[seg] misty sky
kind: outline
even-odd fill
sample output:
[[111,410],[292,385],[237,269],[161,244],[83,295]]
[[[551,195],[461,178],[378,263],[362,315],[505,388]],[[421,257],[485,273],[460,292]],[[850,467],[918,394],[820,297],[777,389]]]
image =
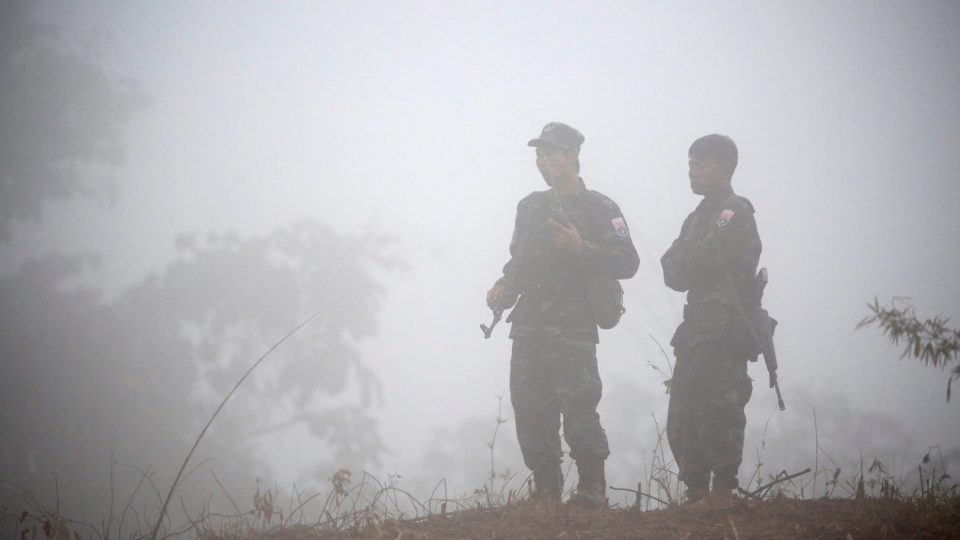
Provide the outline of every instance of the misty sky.
[[[151,101],[127,129],[127,162],[116,174],[121,193],[112,204],[83,201],[48,206],[43,223],[20,225],[14,242],[3,247],[0,271],[9,272],[26,256],[59,249],[101,252],[101,265],[87,277],[110,294],[161,268],[173,257],[176,234],[233,230],[254,235],[307,218],[321,220],[342,232],[374,230],[391,234],[408,270],[381,276],[388,286],[378,334],[360,347],[385,386],[380,428],[392,452],[383,462],[388,472],[410,470],[431,429],[476,417],[494,419],[498,395],[507,392],[509,347],[505,326],[485,342],[477,325],[490,319],[482,298],[505,262],[517,200],[543,186],[527,144],[549,120],[570,123],[586,135],[580,162],[585,183],[618,201],[641,254],[641,271],[625,285],[628,311],[619,327],[601,334],[600,369],[606,385],[629,381],[660,399],[647,411],[629,402],[603,402],[601,418],[649,429],[651,413],[665,419],[667,399],[649,362],[660,360],[650,334],[666,345],[679,319],[683,296],[664,287],[658,260],[698,200],[688,189],[686,151],[694,138],[717,131],[735,139],[741,156],[733,187],[753,202],[771,280],[764,302],[777,319],[782,388],[789,412],[772,416],[770,430],[810,435],[813,405],[821,422],[834,402],[849,419],[889,418],[897,436],[914,442],[919,456],[928,446],[960,447],[958,403],[944,403],[946,373],[906,359],[874,329],[853,330],[874,297],[910,296],[920,315],[960,316],[960,213],[960,3],[942,1],[736,2],[149,2],[44,2],[42,15],[60,27],[62,42],[78,44],[115,78],[135,80]],[[756,388],[747,412],[750,426],[765,422],[776,405],[761,365],[749,366]],[[291,477],[307,452],[293,445],[278,471]],[[856,441],[829,441],[835,448],[857,453]],[[618,433],[610,430],[615,462]]]

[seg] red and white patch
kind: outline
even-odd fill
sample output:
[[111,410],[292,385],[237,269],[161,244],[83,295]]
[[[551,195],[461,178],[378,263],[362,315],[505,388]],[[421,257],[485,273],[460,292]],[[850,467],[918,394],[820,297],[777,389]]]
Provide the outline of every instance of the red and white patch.
[[629,236],[629,232],[625,220],[621,217],[616,217],[611,220],[613,227],[615,230],[617,235],[621,237],[625,237]]
[[724,209],[720,214],[717,220],[717,227],[723,227],[729,224],[733,217],[735,213],[733,210],[728,209]]

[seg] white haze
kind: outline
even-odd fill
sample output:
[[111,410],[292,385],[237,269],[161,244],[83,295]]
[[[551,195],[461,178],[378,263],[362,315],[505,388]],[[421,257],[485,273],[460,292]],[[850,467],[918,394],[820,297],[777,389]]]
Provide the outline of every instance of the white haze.
[[[306,218],[322,220],[342,232],[371,229],[394,235],[407,270],[380,275],[388,287],[378,333],[360,346],[385,388],[379,427],[390,450],[376,474],[397,474],[430,482],[460,474],[459,492],[478,488],[488,470],[450,471],[424,460],[433,433],[474,420],[475,462],[487,468],[498,394],[504,394],[505,423],[496,439],[516,470],[518,459],[508,397],[509,344],[506,325],[484,341],[477,324],[490,321],[482,297],[504,264],[517,200],[543,185],[526,144],[548,120],[568,122],[587,135],[581,158],[586,185],[614,197],[624,211],[642,259],[639,273],[625,284],[628,311],[620,327],[602,333],[599,353],[606,394],[600,410],[613,448],[610,485],[629,487],[646,476],[636,455],[654,448],[653,417],[664,422],[667,399],[651,362],[664,365],[652,336],[667,345],[684,299],[663,286],[658,260],[695,204],[686,176],[686,150],[694,138],[714,131],[732,136],[742,153],[733,187],[755,204],[770,282],[764,303],[781,322],[777,335],[786,413],[778,413],[761,363],[749,367],[756,384],[748,413],[746,476],[764,439],[770,470],[813,466],[815,407],[821,445],[847,468],[862,453],[914,466],[931,445],[959,449],[958,403],[945,403],[946,373],[906,359],[873,328],[854,331],[874,297],[910,296],[922,316],[960,316],[960,212],[960,68],[960,6],[954,2],[305,2],[116,2],[44,3],[42,14],[61,28],[63,40],[81,43],[96,35],[96,59],[113,77],[135,79],[151,101],[127,129],[128,163],[116,173],[121,194],[111,206],[84,202],[48,206],[42,224],[18,226],[16,241],[3,247],[2,272],[12,271],[25,256],[56,250],[93,249],[103,260],[88,279],[113,294],[170,261],[177,233],[233,230],[253,235]],[[299,433],[280,433],[263,442],[280,486],[300,481],[315,452]]]

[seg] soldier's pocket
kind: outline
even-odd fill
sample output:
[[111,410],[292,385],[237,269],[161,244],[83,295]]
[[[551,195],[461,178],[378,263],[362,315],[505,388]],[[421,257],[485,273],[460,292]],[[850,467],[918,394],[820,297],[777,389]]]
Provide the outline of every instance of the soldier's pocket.
[[729,336],[734,329],[736,321],[732,319],[729,306],[722,304],[687,304],[684,308],[684,319],[674,339],[679,343],[683,343],[701,340],[705,338],[710,339],[723,339]]

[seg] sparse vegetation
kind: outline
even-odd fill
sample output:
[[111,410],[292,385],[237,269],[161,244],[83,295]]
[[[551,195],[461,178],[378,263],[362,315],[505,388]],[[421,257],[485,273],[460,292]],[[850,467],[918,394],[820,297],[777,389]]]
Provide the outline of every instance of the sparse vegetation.
[[[782,473],[751,491],[741,490],[742,497],[728,508],[686,507],[675,500],[651,511],[640,496],[634,505],[606,510],[588,510],[569,505],[535,502],[524,496],[508,498],[501,504],[488,506],[486,497],[436,498],[421,500],[399,486],[395,476],[382,481],[363,471],[357,481],[351,471],[342,468],[332,475],[326,492],[309,493],[295,489],[282,496],[278,488],[263,490],[258,482],[250,504],[242,509],[228,493],[236,509],[232,514],[213,513],[207,504],[191,511],[181,508],[188,521],[174,528],[166,521],[160,537],[184,536],[206,540],[235,539],[350,538],[552,538],[589,533],[591,538],[636,538],[765,537],[818,538],[826,537],[945,538],[960,534],[960,493],[942,468],[942,456],[935,456],[936,446],[917,464],[922,478],[920,487],[907,491],[880,460],[872,460],[865,470],[857,467],[849,477],[839,479],[832,497],[805,499],[798,478],[806,476],[810,469],[789,475]],[[145,530],[114,528],[84,524],[32,506],[26,492],[23,499],[28,511],[3,510],[2,521],[12,527],[13,537],[23,539],[146,538]]]
[[[866,304],[872,314],[857,323],[857,329],[876,324],[894,345],[899,344],[901,340],[907,342],[901,358],[910,356],[919,360],[925,365],[944,368],[949,364],[956,361],[960,352],[960,330],[948,327],[950,319],[939,316],[922,320],[917,317],[913,306],[904,298],[894,298],[889,307],[881,306],[875,297],[873,304]],[[946,391],[946,400],[950,402],[953,380],[960,377],[960,363],[953,368],[949,376]]]
[[[421,499],[400,485],[400,475],[388,475],[386,482],[365,471],[357,477],[346,467],[334,471],[326,491],[282,490],[276,485],[265,490],[257,479],[254,493],[246,505],[232,496],[211,470],[232,511],[216,511],[213,496],[193,509],[180,497],[178,519],[168,517],[167,504],[180,481],[179,475],[165,500],[148,471],[140,471],[141,479],[117,516],[112,511],[98,526],[64,517],[58,506],[46,510],[29,491],[8,482],[7,486],[20,494],[21,508],[3,508],[0,521],[17,539],[134,539],[184,536],[206,540],[278,538],[387,538],[504,537],[508,538],[557,537],[586,532],[597,538],[630,537],[638,538],[732,536],[819,538],[825,536],[866,536],[936,538],[960,534],[960,486],[953,482],[939,446],[930,447],[916,465],[916,480],[908,485],[891,464],[877,458],[863,459],[843,467],[821,445],[813,410],[816,459],[813,470],[764,474],[764,441],[756,453],[756,467],[732,508],[686,507],[674,463],[665,447],[664,431],[654,415],[657,438],[635,489],[610,485],[611,490],[633,493],[633,503],[598,511],[533,501],[530,477],[498,470],[495,451],[501,427],[509,421],[502,416],[503,396],[499,396],[493,432],[485,444],[490,453],[489,473],[481,486],[469,494],[449,497],[445,480],[440,480],[427,499]],[[939,345],[933,345],[930,353],[921,345],[917,357],[940,366],[946,361]],[[157,496],[154,508],[132,503],[140,488]],[[671,367],[663,348],[666,370],[652,363],[650,367],[666,379],[668,392]],[[943,329],[946,319],[931,323],[907,323],[913,327]],[[897,323],[883,323],[893,337],[907,335]],[[892,317],[875,304],[876,321],[888,321]],[[183,476],[189,478],[199,465]],[[821,453],[827,465],[820,466]],[[821,490],[817,480],[824,477]]]
[[[70,520],[55,511],[44,510],[28,491],[19,488],[24,509],[3,508],[0,521],[17,539],[147,539],[152,523],[160,523],[158,538],[183,536],[205,540],[239,539],[410,538],[561,538],[588,533],[591,538],[637,538],[766,537],[815,538],[829,537],[942,538],[960,535],[960,488],[946,471],[946,462],[938,446],[930,447],[915,466],[919,482],[909,487],[889,464],[876,458],[859,461],[844,469],[817,443],[817,450],[828,458],[828,468],[763,475],[763,444],[758,450],[754,472],[732,507],[688,507],[684,503],[674,464],[664,447],[664,434],[655,417],[658,436],[645,478],[638,482],[636,490],[613,486],[609,489],[634,493],[634,504],[612,506],[609,510],[592,510],[531,500],[530,478],[497,469],[494,452],[500,427],[508,421],[502,417],[502,396],[499,396],[494,431],[486,445],[491,453],[489,477],[471,495],[448,497],[445,479],[440,481],[424,501],[400,485],[399,475],[389,475],[385,482],[365,471],[356,476],[344,467],[334,472],[325,491],[265,489],[257,479],[254,493],[246,506],[231,495],[213,475],[234,511],[229,513],[212,511],[213,496],[198,508],[188,509],[180,499],[180,521],[151,519],[147,508],[131,509],[130,497],[118,519],[111,515],[98,526]],[[161,515],[161,497],[148,472],[142,472],[142,481],[156,493],[156,515]],[[827,476],[820,495],[816,487],[817,476]]]

